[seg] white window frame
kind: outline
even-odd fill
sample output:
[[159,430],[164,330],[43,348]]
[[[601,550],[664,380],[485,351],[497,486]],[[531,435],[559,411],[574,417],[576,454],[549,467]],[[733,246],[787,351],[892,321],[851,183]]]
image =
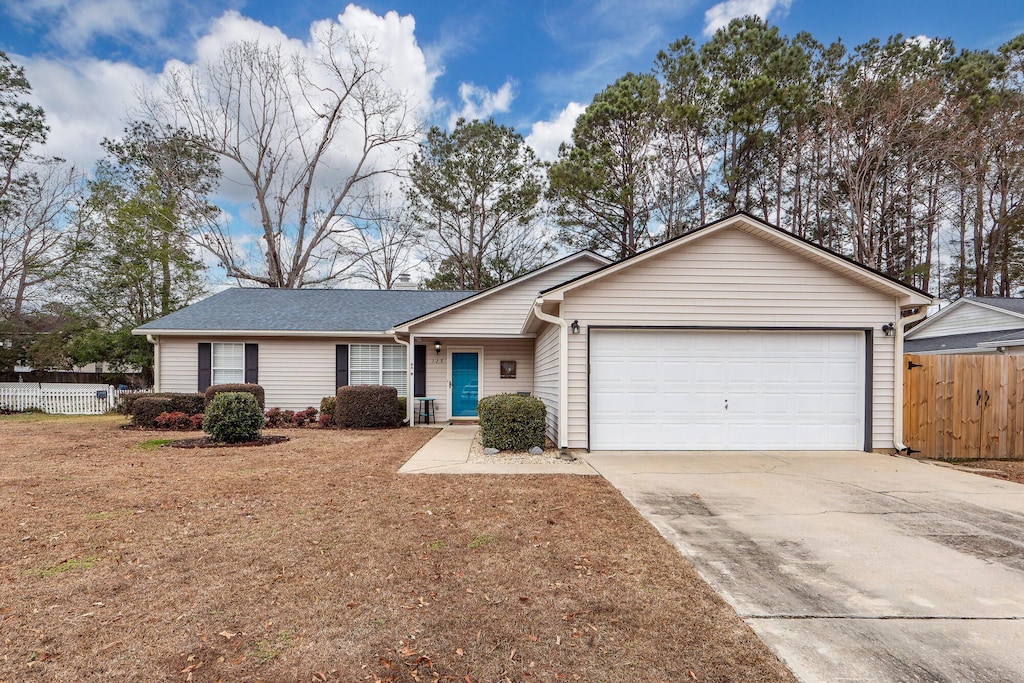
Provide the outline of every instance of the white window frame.
[[[408,350],[403,344],[349,344],[349,376],[348,380],[350,385],[379,386],[394,386],[397,390],[400,397],[408,397]],[[367,347],[376,348],[376,367],[368,368],[355,368],[354,358],[357,347]],[[401,350],[402,359],[401,368],[393,368],[385,367],[385,348],[393,349],[397,348]],[[385,373],[392,373],[401,377],[401,387],[385,383]],[[372,381],[354,381],[355,373],[376,373]]]
[[[211,345],[211,384],[214,385],[230,383],[244,383],[245,379],[245,346],[244,342],[213,342]],[[216,361],[218,356],[217,351],[217,347],[234,346],[241,347],[241,352],[240,356],[241,360],[240,365],[236,366],[217,366]],[[240,372],[240,378],[237,382],[233,381],[229,382],[219,380],[217,375],[218,371],[229,371]]]

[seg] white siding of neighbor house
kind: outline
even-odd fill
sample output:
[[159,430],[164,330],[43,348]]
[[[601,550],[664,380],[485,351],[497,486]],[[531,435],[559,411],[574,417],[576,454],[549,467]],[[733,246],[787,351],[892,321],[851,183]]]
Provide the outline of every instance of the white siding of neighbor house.
[[542,290],[550,288],[596,269],[602,262],[586,254],[578,258],[510,286],[500,291],[487,295],[412,327],[410,331],[418,337],[454,335],[518,335],[535,299]]
[[538,335],[535,342],[534,393],[546,406],[546,434],[554,443],[558,443],[557,427],[558,423],[559,395],[559,344],[560,328],[552,323],[544,327]]
[[587,448],[587,326],[596,325],[874,328],[873,387],[873,448],[892,449],[894,384],[894,339],[880,333],[880,326],[897,319],[899,312],[897,300],[775,244],[735,228],[726,228],[565,293],[561,316],[567,320],[579,319],[582,333],[569,336],[569,447]]
[[[482,352],[483,356],[483,375],[480,379],[480,397],[504,393],[534,392],[534,340],[530,338],[510,338],[506,339],[459,339],[443,344],[440,354],[435,353],[432,341],[417,339],[417,343],[427,343],[426,395],[435,399],[436,420],[440,423],[449,420],[449,380],[448,373],[449,351],[453,349]],[[500,379],[500,360],[515,360],[517,364],[516,379]]]
[[967,334],[991,331],[1020,329],[1024,328],[1024,318],[971,303],[965,302],[932,323],[917,332],[913,330],[907,334],[907,339],[924,339],[950,335]]
[[[274,407],[292,410],[300,410],[310,406],[319,408],[321,398],[336,394],[336,344],[367,343],[381,344],[382,339],[292,338],[193,338],[161,337],[160,341],[160,390],[174,392],[196,392],[198,387],[198,342],[242,342],[258,344],[259,384],[264,387],[267,408]],[[384,339],[383,343],[394,343]]]

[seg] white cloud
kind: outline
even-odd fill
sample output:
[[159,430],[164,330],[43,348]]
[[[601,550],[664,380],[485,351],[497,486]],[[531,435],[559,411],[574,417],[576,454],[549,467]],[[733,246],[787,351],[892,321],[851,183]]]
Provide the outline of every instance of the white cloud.
[[33,99],[43,107],[50,130],[49,138],[43,152],[67,159],[87,172],[102,155],[100,143],[104,137],[117,138],[122,132],[127,119],[126,110],[136,102],[138,91],[154,78],[138,67],[125,62],[114,62],[90,58],[71,62],[57,61],[45,58],[36,59],[12,56],[15,61],[23,66],[32,87]]
[[166,0],[4,0],[4,8],[14,19],[29,24],[47,27],[47,36],[49,40],[65,49],[75,51],[82,49],[95,39],[104,37],[123,38],[127,33],[154,41],[161,36],[169,18],[171,4]]
[[787,15],[793,0],[725,0],[709,8],[705,13],[705,25],[702,33],[708,38],[719,29],[728,25],[731,20],[751,15],[757,16],[766,21],[770,18],[777,18]]
[[571,102],[552,120],[535,122],[526,138],[526,142],[530,145],[541,159],[545,161],[554,161],[557,157],[559,146],[564,142],[570,141],[576,120],[586,109],[585,105],[575,102]]
[[459,95],[461,102],[461,109],[452,113],[448,120],[448,127],[452,129],[459,118],[464,118],[468,121],[486,119],[494,114],[508,111],[515,97],[513,81],[508,80],[495,91],[491,91],[486,87],[464,82],[459,85]]

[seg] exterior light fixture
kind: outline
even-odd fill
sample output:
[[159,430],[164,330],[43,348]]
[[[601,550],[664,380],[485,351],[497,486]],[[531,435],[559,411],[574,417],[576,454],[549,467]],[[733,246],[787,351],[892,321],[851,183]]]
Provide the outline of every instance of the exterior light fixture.
[[441,351],[442,345],[440,341],[435,341],[434,343],[434,347],[435,353],[439,355]]
[[895,324],[891,322],[882,326],[881,330],[885,336],[889,337],[893,336],[895,329]]
[[580,332],[580,327],[579,322],[578,320],[574,320],[571,324],[571,330],[573,334],[579,334]]

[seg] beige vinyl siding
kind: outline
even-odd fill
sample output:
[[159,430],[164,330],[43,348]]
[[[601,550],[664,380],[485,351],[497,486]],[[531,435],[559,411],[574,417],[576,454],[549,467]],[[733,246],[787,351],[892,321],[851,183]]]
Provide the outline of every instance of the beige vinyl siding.
[[[435,399],[436,419],[440,422],[449,420],[449,378],[448,373],[449,353],[452,349],[481,352],[483,356],[483,375],[480,379],[480,397],[503,393],[534,392],[534,339],[514,339],[461,339],[442,344],[441,354],[435,354],[432,341],[427,346],[426,395]],[[515,360],[517,364],[516,379],[500,379],[500,360]]]
[[162,337],[158,340],[160,349],[159,356],[160,367],[158,368],[159,386],[159,391],[188,393],[198,391],[198,339],[188,338]]
[[160,341],[160,391],[195,392],[198,387],[198,342],[235,342],[256,343],[259,347],[259,384],[264,387],[267,408],[274,407],[300,411],[308,406],[319,407],[321,398],[336,394],[336,344],[368,343],[379,344],[381,339],[279,338],[218,338],[214,339],[162,337]]
[[491,336],[520,334],[524,322],[531,309],[532,303],[542,290],[552,287],[594,270],[603,263],[585,255],[579,258],[510,286],[505,289],[483,297],[415,326],[411,330],[417,337],[455,335],[461,336],[485,334]]
[[1020,329],[1024,328],[1024,318],[1012,315],[1008,313],[994,310],[969,302],[965,302],[952,311],[917,332],[913,330],[907,334],[907,339],[923,339],[951,335],[978,333],[987,331]]
[[557,428],[558,422],[559,394],[559,327],[550,323],[541,330],[535,341],[534,394],[546,405],[546,432],[548,437],[557,444],[558,440]]
[[587,326],[596,325],[743,327],[801,327],[874,328],[873,389],[873,448],[892,448],[894,379],[894,339],[881,334],[879,327],[898,318],[897,300],[860,284],[777,245],[737,229],[726,229],[662,254],[565,294],[563,317],[567,320],[579,319],[582,333],[569,336],[569,447],[587,447]]

